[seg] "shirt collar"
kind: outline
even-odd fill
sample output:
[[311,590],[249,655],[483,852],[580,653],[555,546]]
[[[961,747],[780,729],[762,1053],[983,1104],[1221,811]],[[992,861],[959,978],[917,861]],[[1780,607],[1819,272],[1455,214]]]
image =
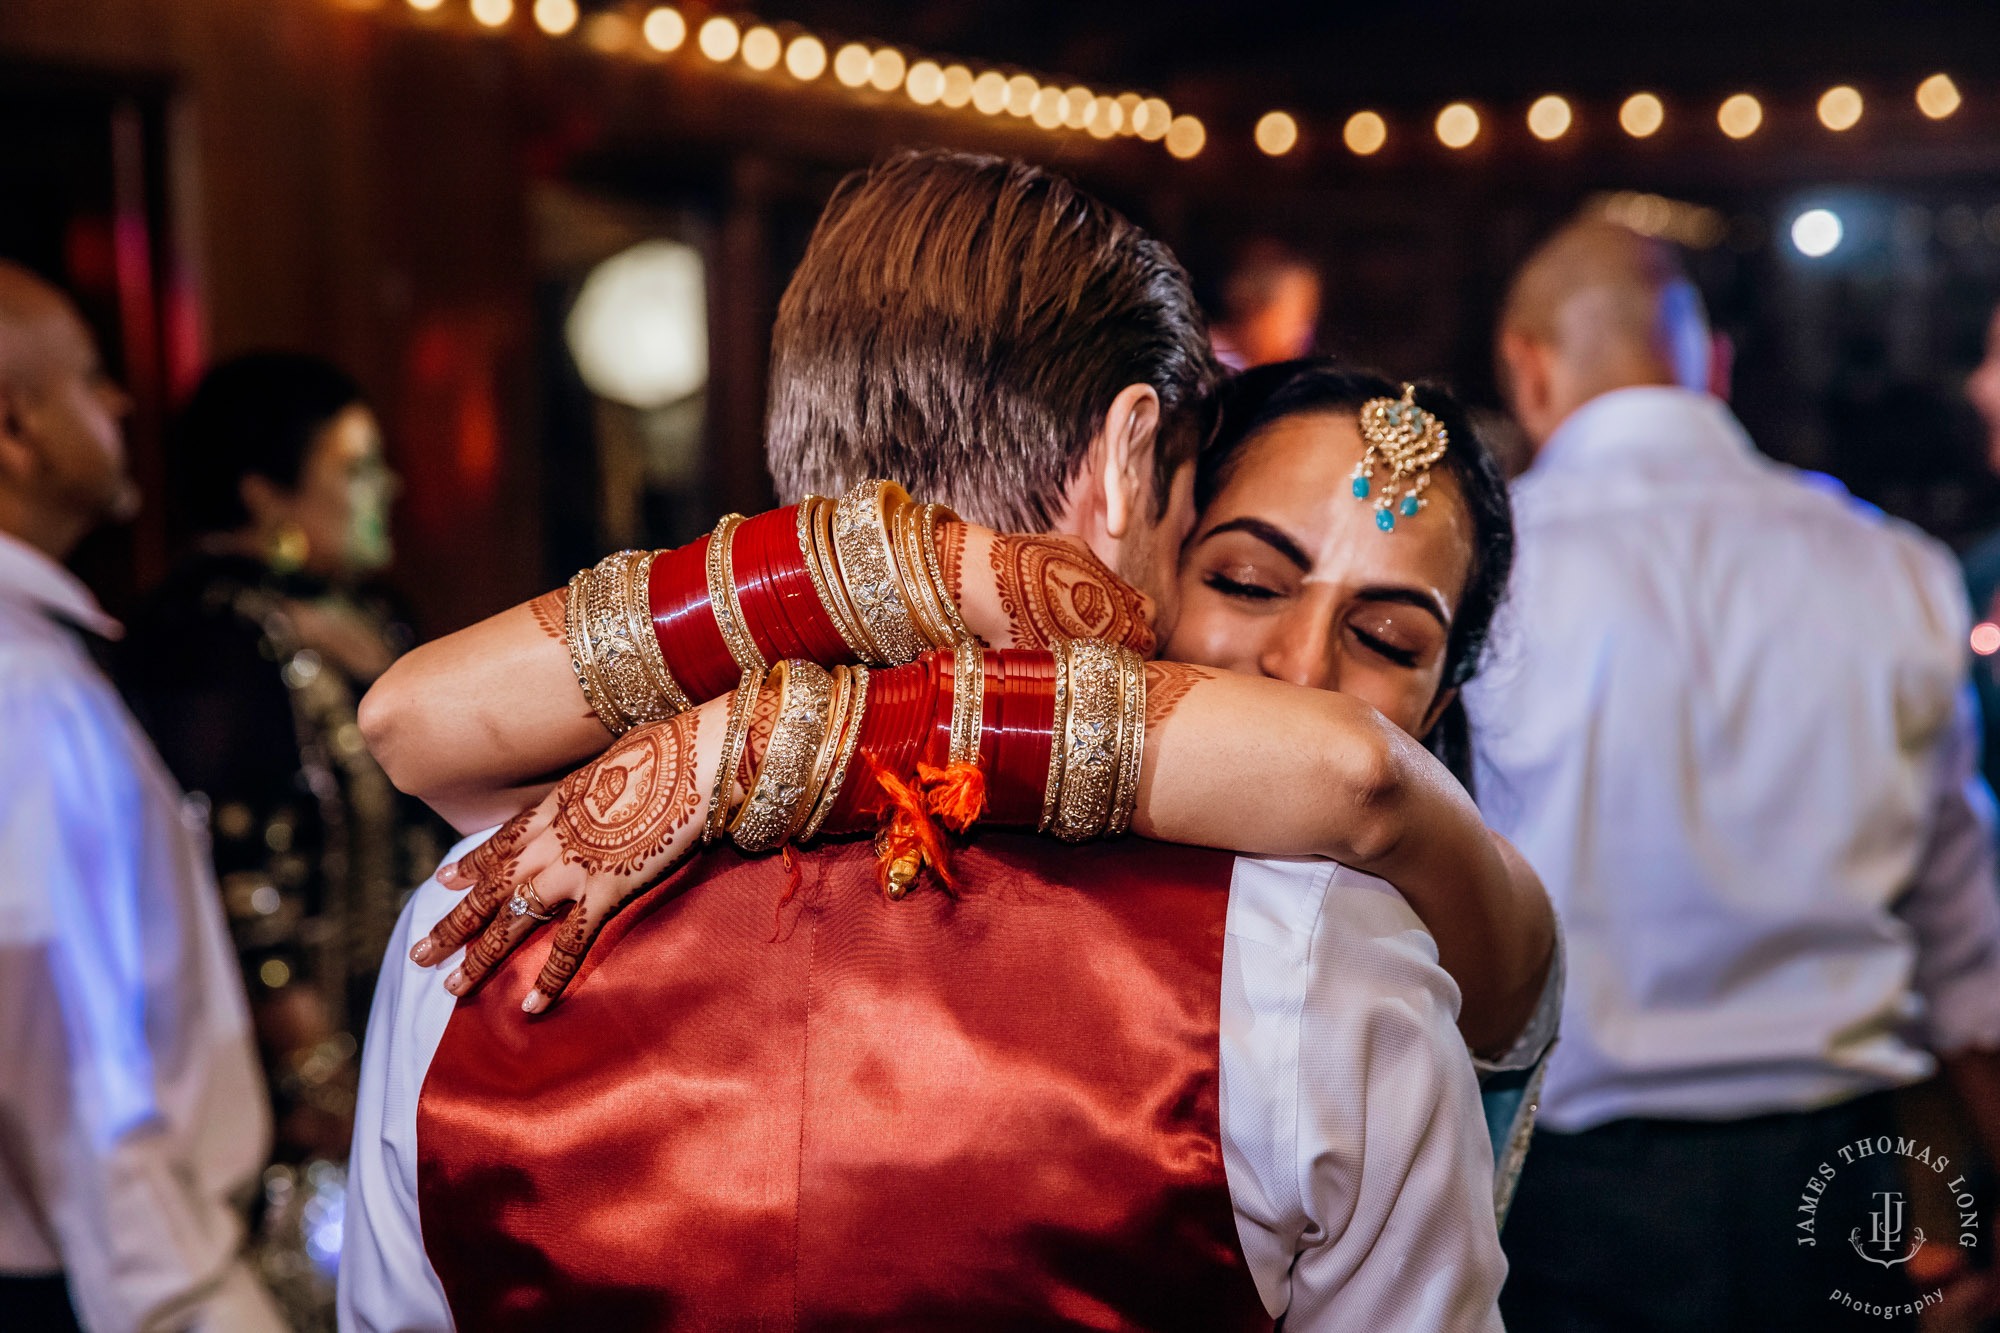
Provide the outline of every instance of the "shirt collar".
[[1755,448],[1725,403],[1709,394],[1673,386],[1634,386],[1603,393],[1572,412],[1552,434],[1531,468],[1531,473],[1551,473],[1605,465],[1616,459],[1668,450],[1683,458],[1700,454],[1747,455]]
[[109,640],[123,636],[123,626],[104,612],[89,589],[67,569],[37,549],[6,532],[0,530],[0,597],[28,602],[54,618]]

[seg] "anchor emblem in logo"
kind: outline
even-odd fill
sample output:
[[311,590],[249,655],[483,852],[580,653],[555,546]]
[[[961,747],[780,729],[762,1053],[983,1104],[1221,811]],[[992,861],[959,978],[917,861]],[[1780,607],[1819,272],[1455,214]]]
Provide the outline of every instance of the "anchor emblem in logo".
[[1889,1268],[1907,1263],[1918,1253],[1927,1241],[1921,1228],[1912,1228],[1910,1248],[1899,1256],[1895,1252],[1903,1243],[1904,1221],[1904,1196],[1898,1191],[1879,1191],[1872,1196],[1879,1201],[1879,1206],[1869,1214],[1871,1220],[1870,1235],[1865,1245],[1861,1238],[1861,1230],[1857,1225],[1850,1234],[1850,1242],[1858,1255],[1870,1263]]

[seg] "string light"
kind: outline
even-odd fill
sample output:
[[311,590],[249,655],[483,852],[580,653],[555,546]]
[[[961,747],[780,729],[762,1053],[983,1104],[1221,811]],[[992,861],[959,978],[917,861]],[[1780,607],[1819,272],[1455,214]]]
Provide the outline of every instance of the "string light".
[[907,71],[907,63],[902,54],[893,48],[885,47],[873,53],[870,59],[869,81],[878,91],[891,92],[901,87]]
[[1095,99],[1094,94],[1087,87],[1073,86],[1064,93],[1062,105],[1062,124],[1071,129],[1084,129],[1089,123],[1090,109]]
[[592,16],[584,26],[584,40],[594,49],[607,54],[621,54],[630,50],[637,36],[635,25],[625,13],[618,11],[604,11]]
[[1032,112],[1040,86],[1032,76],[1021,74],[1007,80],[1006,108],[1009,114],[1019,118],[1027,118]]
[[1004,109],[1008,95],[1007,81],[1003,75],[993,71],[986,71],[975,78],[972,89],[972,104],[981,114],[994,115]]
[[1718,124],[1725,134],[1732,139],[1743,139],[1756,132],[1761,124],[1763,116],[1762,108],[1757,99],[1748,94],[1737,94],[1725,99],[1718,111]]
[[1531,106],[1527,116],[1527,122],[1532,135],[1543,141],[1553,141],[1566,133],[1572,124],[1572,111],[1568,102],[1560,96],[1547,95],[1537,99]]
[[740,31],[736,23],[727,17],[715,16],[704,22],[698,32],[697,43],[703,54],[715,62],[726,62],[737,53],[740,43]]
[[1628,97],[1619,110],[1619,124],[1633,138],[1646,138],[1658,131],[1664,123],[1664,106],[1660,99],[1651,93],[1641,92]]
[[833,66],[836,79],[843,85],[850,88],[860,88],[868,82],[871,63],[871,54],[866,47],[858,43],[848,43],[840,48],[834,57]]
[[1205,128],[1195,116],[1185,114],[1172,119],[1165,136],[1167,151],[1177,158],[1190,159],[1200,153],[1205,144],[1206,136]]
[[512,17],[514,8],[513,0],[472,0],[470,8],[475,19],[483,25],[496,28],[506,24]]
[[682,46],[686,39],[687,27],[685,20],[678,11],[670,6],[661,6],[652,10],[642,24],[642,34],[649,45],[661,53],[671,52]]
[[942,70],[935,62],[924,60],[911,65],[906,77],[905,90],[912,101],[919,105],[930,105],[939,101],[943,95],[944,75]]
[[533,11],[534,20],[542,30],[552,36],[566,35],[577,23],[579,15],[575,0],[536,0]]
[[1053,129],[1062,123],[1064,94],[1053,88],[1043,87],[1037,91],[1031,104],[1030,117],[1035,124],[1044,129]]
[[1476,110],[1464,103],[1454,103],[1444,108],[1437,117],[1435,127],[1437,136],[1444,145],[1455,150],[1466,148],[1475,140],[1479,132],[1480,124]]
[[785,62],[788,71],[795,79],[808,82],[818,78],[826,70],[827,56],[824,44],[818,39],[810,35],[803,35],[794,39],[787,49]]
[[1118,133],[1129,136],[1138,134],[1138,113],[1143,101],[1137,93],[1127,92],[1115,99],[1122,118]]
[[1270,111],[1260,118],[1255,127],[1253,137],[1257,147],[1268,156],[1279,156],[1288,152],[1296,145],[1299,135],[1297,124],[1293,117],[1282,111]]
[[762,72],[775,68],[781,58],[783,44],[777,33],[767,26],[758,25],[743,35],[741,53],[744,63],[751,69]]
[[1916,102],[1923,115],[1934,120],[1946,118],[1959,109],[1962,101],[1961,95],[1954,82],[1947,74],[1939,73],[1926,78],[1917,89]]
[[431,12],[439,8],[444,0],[408,0],[410,7],[421,12]]
[[1118,101],[1107,96],[1099,96],[1092,101],[1086,125],[1087,131],[1095,138],[1102,140],[1111,138],[1122,130],[1125,120],[1124,113]]
[[1138,119],[1135,123],[1135,130],[1139,137],[1148,141],[1158,141],[1166,137],[1172,123],[1172,113],[1168,102],[1158,98],[1150,98],[1142,101],[1138,109]]
[[971,103],[975,81],[969,69],[965,65],[954,64],[944,69],[942,79],[941,104],[950,109],[963,108]]
[[1863,110],[1863,99],[1855,88],[1843,85],[1829,89],[1817,102],[1817,115],[1822,124],[1831,131],[1842,132],[1851,128],[1860,120]]
[[1387,127],[1383,117],[1372,111],[1360,111],[1349,117],[1343,129],[1343,141],[1350,151],[1361,156],[1372,155],[1384,146],[1387,136]]

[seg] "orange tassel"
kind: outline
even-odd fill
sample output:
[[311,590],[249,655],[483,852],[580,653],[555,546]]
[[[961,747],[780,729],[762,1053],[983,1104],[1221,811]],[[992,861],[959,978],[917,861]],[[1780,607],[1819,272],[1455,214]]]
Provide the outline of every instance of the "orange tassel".
[[879,884],[892,897],[901,898],[926,862],[933,868],[948,891],[956,891],[956,883],[949,869],[947,845],[932,818],[923,794],[884,767],[873,755],[863,750],[863,757],[877,784],[890,803],[887,819],[876,840]]
[[788,874],[787,888],[774,910],[774,942],[783,928],[783,910],[796,897],[802,886],[802,874],[801,863],[790,844],[781,847],[781,860]]
[[986,798],[986,782],[983,771],[976,762],[956,761],[941,769],[920,762],[917,769],[919,780],[924,787],[930,811],[949,828],[961,834],[967,832],[983,812]]

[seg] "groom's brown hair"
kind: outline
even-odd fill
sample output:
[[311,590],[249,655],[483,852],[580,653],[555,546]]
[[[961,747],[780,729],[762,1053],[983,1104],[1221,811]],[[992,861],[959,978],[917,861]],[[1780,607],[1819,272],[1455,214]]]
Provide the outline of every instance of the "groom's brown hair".
[[1219,371],[1186,274],[1166,246],[1065,179],[1018,161],[947,151],[905,151],[846,179],[827,206],[779,307],[774,333],[767,443],[770,468],[781,495],[836,494],[865,476],[894,477],[923,498],[943,500],[971,520],[1011,532],[1050,528],[1116,394],[1131,383],[1150,384],[1162,403],[1154,497],[1163,507],[1173,473],[1205,443]]

